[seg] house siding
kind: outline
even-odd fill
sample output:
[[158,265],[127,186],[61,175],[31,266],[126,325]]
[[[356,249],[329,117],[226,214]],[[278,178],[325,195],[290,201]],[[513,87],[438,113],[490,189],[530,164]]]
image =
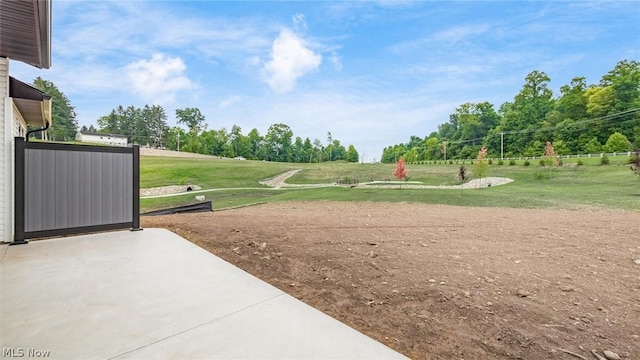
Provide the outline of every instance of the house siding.
[[14,200],[14,188],[15,146],[14,137],[24,137],[27,129],[26,124],[20,113],[9,96],[9,60],[0,56],[0,242],[13,242]]
[[124,147],[128,146],[128,140],[126,137],[109,134],[86,134],[79,132],[76,136],[76,140],[83,142],[95,143],[99,143],[106,144],[110,146],[119,146]]
[[11,101],[8,97],[9,91],[8,59],[0,56],[0,242],[8,242],[12,241],[12,231],[13,213],[11,200],[12,196],[11,192],[13,180],[11,178],[13,165],[11,163],[11,145],[12,141],[10,141],[12,125],[12,118],[11,114],[12,110]]

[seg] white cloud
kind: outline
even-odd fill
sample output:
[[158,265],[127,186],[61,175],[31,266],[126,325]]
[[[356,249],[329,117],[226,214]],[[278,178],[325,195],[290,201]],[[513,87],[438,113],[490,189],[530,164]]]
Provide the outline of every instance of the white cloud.
[[292,19],[294,24],[295,30],[299,33],[303,33],[307,30],[307,26],[304,14],[295,14]]
[[341,71],[343,66],[341,60],[341,59],[337,54],[336,52],[332,52],[328,59],[333,65],[334,67],[337,71]]
[[460,26],[447,29],[436,34],[431,38],[434,40],[440,42],[448,43],[450,45],[454,45],[467,38],[485,33],[489,30],[489,26],[485,25],[466,25],[464,26]]
[[297,79],[318,68],[322,61],[322,56],[309,49],[305,41],[288,29],[285,28],[280,31],[279,37],[273,42],[270,59],[262,68],[262,77],[273,90],[280,93],[284,93],[289,92],[295,88]]
[[188,90],[194,87],[191,82],[184,74],[186,66],[181,58],[177,57],[168,57],[163,54],[154,54],[151,59],[137,61],[129,64],[124,68],[133,91],[143,97],[153,101],[157,104],[169,103],[173,101],[177,92],[181,90]]
[[218,105],[218,108],[223,109],[230,107],[230,106],[239,102],[243,99],[242,98],[241,96],[230,96],[221,101]]

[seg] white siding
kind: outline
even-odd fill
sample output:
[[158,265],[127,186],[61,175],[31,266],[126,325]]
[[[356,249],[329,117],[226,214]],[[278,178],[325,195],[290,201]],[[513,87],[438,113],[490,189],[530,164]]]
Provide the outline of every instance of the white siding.
[[12,233],[13,213],[11,197],[12,180],[11,177],[13,167],[11,163],[11,143],[9,140],[11,136],[11,126],[12,120],[9,114],[12,109],[11,102],[8,96],[9,79],[8,70],[8,59],[0,57],[0,242],[8,242],[12,241]]
[[0,57],[0,242],[13,242],[14,205],[14,170],[15,148],[14,137],[20,136],[23,137],[26,133],[26,125],[20,114],[9,95],[9,63],[8,59]]
[[128,144],[128,140],[126,137],[114,136],[107,134],[98,134],[100,135],[78,133],[76,136],[76,140],[83,142],[102,143],[107,144],[111,146],[117,146],[126,147]]

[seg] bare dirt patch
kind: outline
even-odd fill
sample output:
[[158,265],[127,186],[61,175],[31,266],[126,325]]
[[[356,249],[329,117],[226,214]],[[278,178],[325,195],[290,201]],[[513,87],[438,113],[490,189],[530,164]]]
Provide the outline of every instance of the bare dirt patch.
[[220,257],[412,358],[421,359],[575,359],[566,350],[594,360],[591,350],[610,350],[627,359],[640,359],[640,260],[640,212],[577,211],[473,208],[412,204],[314,202],[310,203],[275,203],[220,212],[149,217],[142,217],[144,227],[167,227]]

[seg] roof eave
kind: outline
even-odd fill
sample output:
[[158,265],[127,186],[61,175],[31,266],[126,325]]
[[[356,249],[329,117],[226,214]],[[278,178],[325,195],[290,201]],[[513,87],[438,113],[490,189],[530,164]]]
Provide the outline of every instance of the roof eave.
[[52,13],[51,0],[0,1],[0,57],[4,57],[29,64],[36,67],[47,69],[51,67],[51,35]]

